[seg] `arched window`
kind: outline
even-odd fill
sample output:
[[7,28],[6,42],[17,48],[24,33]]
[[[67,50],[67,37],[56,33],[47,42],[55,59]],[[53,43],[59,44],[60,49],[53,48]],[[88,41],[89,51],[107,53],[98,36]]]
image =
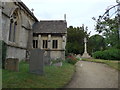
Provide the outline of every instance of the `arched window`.
[[11,17],[10,19],[10,23],[9,36],[9,41],[14,42],[15,42],[16,36],[17,23],[18,19],[18,14],[16,10]]

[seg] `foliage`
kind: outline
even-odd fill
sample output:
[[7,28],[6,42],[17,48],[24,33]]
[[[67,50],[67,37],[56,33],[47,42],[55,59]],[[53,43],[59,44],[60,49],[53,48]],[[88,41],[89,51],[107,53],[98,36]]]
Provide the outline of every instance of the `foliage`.
[[67,38],[66,51],[66,55],[68,55],[68,53],[81,54],[84,52],[84,44],[83,40],[84,42],[84,37],[87,37],[88,39],[89,34],[87,34],[87,27],[84,27],[84,25],[80,27],[77,27],[69,26],[69,28],[67,28]]
[[118,70],[120,70],[119,64],[120,66],[120,61],[118,60],[112,61],[114,60],[108,60],[96,59],[82,59],[83,61],[87,61],[99,63],[103,63],[108,65],[109,66]]
[[0,53],[0,58],[2,61],[2,68],[4,68],[4,65],[6,57],[7,46],[5,42],[1,40],[0,41],[0,49],[1,55]]
[[58,62],[62,62],[65,61],[60,58],[55,59],[57,60],[51,60],[51,64],[60,63]]
[[61,88],[69,82],[74,72],[75,67],[72,65],[67,63],[63,63],[63,66],[62,67],[50,66],[45,66],[45,74],[43,76],[32,74],[28,72],[30,70],[28,69],[29,65],[27,63],[23,62],[21,62],[19,66],[20,66],[20,71],[18,72],[14,72],[6,70],[1,70],[3,71],[2,75],[3,73],[2,80],[2,84],[3,88]]
[[93,57],[99,59],[112,60],[120,60],[120,49],[108,49],[110,50],[98,51],[94,53],[93,52]]
[[117,19],[118,17],[117,15],[116,17],[112,19],[108,19],[105,21],[104,21],[97,23],[96,30],[98,32],[103,34],[104,37],[105,35],[105,40],[107,48],[108,47],[112,47],[119,48],[120,50],[120,41],[119,37],[120,39],[119,35],[118,26],[119,24]]
[[105,42],[104,38],[100,35],[96,34],[96,35],[91,36],[89,39],[88,45],[90,46],[89,49],[88,53],[89,51],[89,55],[90,54],[94,53],[92,52],[100,51],[105,49]]
[[66,61],[66,62],[74,65],[75,64],[77,64],[75,63],[79,61],[79,59],[74,57],[75,56],[67,56]]

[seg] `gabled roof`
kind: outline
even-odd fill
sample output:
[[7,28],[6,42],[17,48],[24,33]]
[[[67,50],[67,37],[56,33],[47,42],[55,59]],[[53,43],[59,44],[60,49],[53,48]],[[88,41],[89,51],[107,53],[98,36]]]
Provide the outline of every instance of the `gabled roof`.
[[33,25],[33,32],[36,33],[67,33],[67,24],[65,20],[48,20],[46,21],[42,21],[38,22]]
[[38,20],[34,15],[29,9],[21,0],[17,0],[20,5],[33,17],[37,22]]
[[20,0],[14,0],[14,3],[16,3],[16,2],[20,4],[29,14],[30,15],[36,20],[34,21],[38,21],[38,19],[34,16],[33,12],[31,12],[27,6]]

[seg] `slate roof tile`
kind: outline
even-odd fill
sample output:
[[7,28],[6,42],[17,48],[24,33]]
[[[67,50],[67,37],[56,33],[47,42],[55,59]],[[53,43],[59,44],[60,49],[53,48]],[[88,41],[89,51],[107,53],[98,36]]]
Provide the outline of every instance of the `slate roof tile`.
[[42,21],[38,22],[33,25],[33,32],[36,33],[67,33],[67,24],[65,20],[48,20],[46,21]]

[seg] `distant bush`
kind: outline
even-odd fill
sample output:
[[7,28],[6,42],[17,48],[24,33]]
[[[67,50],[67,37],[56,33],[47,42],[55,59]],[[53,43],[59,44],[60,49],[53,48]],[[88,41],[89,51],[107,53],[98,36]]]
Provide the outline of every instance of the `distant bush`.
[[65,61],[60,58],[58,58],[54,60],[51,60],[51,64],[59,63],[60,62],[61,62]]
[[101,59],[110,60],[120,60],[120,49],[108,49],[110,50],[98,51],[94,53],[93,52],[93,57],[97,59]]
[[73,56],[67,56],[66,61],[67,62],[74,65],[78,60],[79,62],[79,59],[78,59]]

